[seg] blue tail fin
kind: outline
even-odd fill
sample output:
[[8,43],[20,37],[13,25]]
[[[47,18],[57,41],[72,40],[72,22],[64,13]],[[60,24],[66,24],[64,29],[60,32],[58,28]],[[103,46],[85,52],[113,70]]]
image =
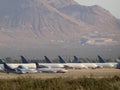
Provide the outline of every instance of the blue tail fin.
[[66,63],[61,56],[58,56],[60,64],[61,63]]
[[28,62],[25,58],[24,56],[21,56],[22,63],[28,63]]
[[6,62],[2,59],[0,59],[0,64],[4,64]]
[[5,63],[3,63],[4,65],[5,71],[10,72],[15,72],[15,69],[13,69]]
[[39,65],[39,63],[37,62],[35,62],[36,66],[36,69],[41,68],[48,68],[48,67],[43,65]]
[[98,59],[100,63],[105,63],[105,62],[102,57],[98,55]]
[[118,58],[117,63],[117,64],[116,68],[119,69],[120,69],[120,60]]
[[2,60],[1,61],[4,66],[5,71],[8,72],[15,72],[15,69],[13,69],[9,66]]
[[40,67],[39,66],[38,62],[35,62],[36,66],[36,69]]
[[52,63],[50,60],[47,56],[44,56],[45,58],[46,63]]
[[0,58],[0,64],[3,64],[4,61],[2,61],[4,60]]
[[78,58],[79,57],[74,56],[74,61],[73,59],[72,63],[79,63],[80,62]]

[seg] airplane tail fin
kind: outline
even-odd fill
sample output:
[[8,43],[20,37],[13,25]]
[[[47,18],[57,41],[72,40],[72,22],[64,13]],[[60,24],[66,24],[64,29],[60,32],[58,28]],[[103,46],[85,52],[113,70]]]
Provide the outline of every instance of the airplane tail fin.
[[45,57],[45,61],[48,63],[52,63],[48,57],[47,56],[43,56]]
[[6,62],[4,60],[0,58],[0,64],[4,64]]
[[98,59],[100,63],[105,63],[105,62],[102,57],[98,55]]
[[66,63],[61,56],[58,56],[60,64],[61,63]]
[[80,62],[78,58],[79,57],[74,56],[74,61],[73,59],[72,63],[79,63]]
[[37,62],[35,62],[36,66],[36,69],[41,68],[48,68],[48,67],[43,65],[39,65],[39,63]]
[[13,69],[9,66],[8,66],[4,60],[0,59],[0,60],[4,66],[5,71],[8,72],[14,72],[16,70]]
[[117,61],[117,67],[115,68],[120,69],[120,60],[118,58]]
[[35,62],[36,66],[36,69],[40,67],[39,66],[38,62]]
[[21,56],[22,63],[28,63],[28,62],[24,56]]

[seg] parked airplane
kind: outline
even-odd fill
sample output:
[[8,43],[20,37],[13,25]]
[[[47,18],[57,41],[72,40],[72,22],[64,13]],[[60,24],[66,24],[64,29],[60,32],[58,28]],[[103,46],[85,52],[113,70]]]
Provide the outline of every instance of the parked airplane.
[[[107,66],[107,67],[109,66],[109,67],[111,67],[111,64],[109,63],[109,64],[105,63],[104,64],[102,62],[104,62],[104,60],[99,56],[99,58],[100,60],[99,61],[100,61],[100,63],[80,63],[81,61],[76,56],[74,56],[74,62],[76,62],[76,63],[67,63],[67,65],[65,64],[66,67],[68,66],[69,67],[71,66],[72,67],[71,65],[73,65],[74,66],[75,65],[77,69],[77,67],[81,67],[79,65],[81,65],[82,64],[84,67],[86,67],[86,68],[92,68],[92,69],[95,69],[95,68],[101,68]],[[59,61],[60,61],[60,63],[65,63],[65,61],[59,56]],[[69,65],[69,66],[68,65]]]
[[39,72],[52,73],[66,73],[68,71],[66,69],[60,68],[49,68],[42,65],[38,65],[40,64],[36,62],[36,68]]
[[[35,67],[36,67],[34,63],[30,63],[28,64],[26,59],[22,56],[21,57],[22,63],[8,63],[6,64],[12,68],[16,68],[21,65],[25,67],[26,68],[35,69]],[[0,67],[3,68],[4,68],[2,62],[0,62]],[[1,60],[3,60],[2,58]],[[26,61],[25,62],[25,60],[26,60]]]
[[86,66],[81,63],[66,63],[62,57],[60,56],[58,56],[59,60],[62,65],[64,65],[65,68],[70,68],[81,69],[88,68]]
[[81,60],[77,58],[79,57],[74,56],[74,60],[76,63],[80,63],[87,67],[87,68],[91,68],[94,69],[98,67],[95,63],[83,63],[80,61]]
[[41,65],[51,68],[63,68],[65,66],[59,63],[52,63],[50,59],[46,56],[44,56],[47,63],[39,63],[39,65]]
[[29,73],[36,73],[37,71],[38,70],[32,69],[27,69],[21,65],[16,68],[12,68],[6,64],[3,60],[1,60],[4,66],[4,71],[8,73],[16,73],[20,74]]
[[[48,57],[46,56],[45,55],[45,59],[47,63],[39,63],[39,65],[51,68],[63,68],[64,66],[62,64],[58,63],[52,63]],[[33,63],[28,63],[28,62],[25,57],[21,56],[24,58],[21,58],[24,64],[24,62],[27,62],[29,66],[29,64],[33,64],[36,65]]]
[[22,65],[27,68],[30,68],[35,69],[36,67],[35,63],[29,63],[27,59],[23,56],[21,56]]
[[99,63],[97,63],[95,64],[99,67],[97,68],[115,68],[117,64],[118,63],[109,62],[105,62],[103,58],[102,57],[98,55],[98,57]]
[[84,65],[88,67],[89,68],[115,68],[117,63],[106,63],[102,57],[98,55],[98,58],[99,62],[97,63],[81,63]]
[[81,63],[84,65],[88,67],[89,68],[115,68],[117,63],[106,63],[102,57],[98,55],[98,58],[99,62],[97,63]]
[[97,63],[81,63],[84,65],[88,67],[89,68],[94,68],[92,69],[97,68],[115,68],[117,63],[106,63],[102,57],[98,55],[98,58],[99,62]]

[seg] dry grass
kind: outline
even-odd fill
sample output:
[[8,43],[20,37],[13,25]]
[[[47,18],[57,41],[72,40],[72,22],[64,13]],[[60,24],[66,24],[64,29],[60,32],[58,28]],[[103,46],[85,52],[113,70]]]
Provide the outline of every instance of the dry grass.
[[115,77],[107,78],[85,78],[87,77],[81,78],[54,78],[46,79],[30,78],[32,77],[23,78],[7,79],[0,79],[0,90],[120,90],[120,77],[118,76],[113,76]]
[[0,90],[120,90],[120,79],[119,74],[120,76],[120,70],[118,69],[85,69],[83,70],[69,70],[69,72],[60,74],[58,73],[45,73],[27,74],[11,74],[13,73],[8,74],[4,73],[0,73]]

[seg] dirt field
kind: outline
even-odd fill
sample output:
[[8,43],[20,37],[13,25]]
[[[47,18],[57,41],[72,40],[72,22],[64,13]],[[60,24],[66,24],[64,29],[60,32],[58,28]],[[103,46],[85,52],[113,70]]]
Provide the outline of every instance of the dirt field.
[[95,77],[96,78],[109,77],[116,76],[114,75],[120,76],[120,69],[84,69],[80,70],[68,70],[68,72],[66,73],[42,73],[28,74],[11,74],[13,73],[8,74],[4,73],[0,73],[0,79],[12,79],[20,77],[28,77],[37,78],[41,78],[46,79],[47,78],[51,78],[64,77],[62,78],[67,77],[77,78],[82,77]]

